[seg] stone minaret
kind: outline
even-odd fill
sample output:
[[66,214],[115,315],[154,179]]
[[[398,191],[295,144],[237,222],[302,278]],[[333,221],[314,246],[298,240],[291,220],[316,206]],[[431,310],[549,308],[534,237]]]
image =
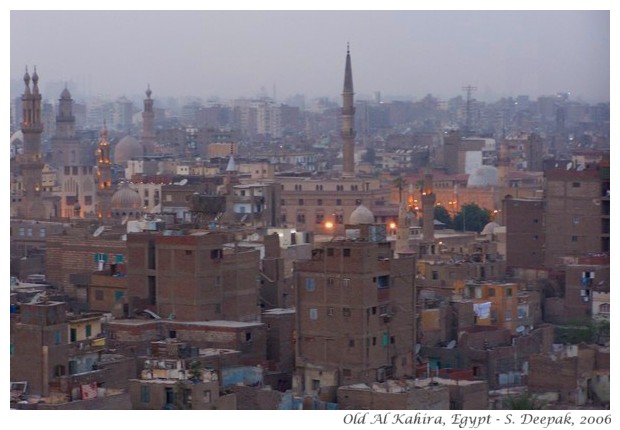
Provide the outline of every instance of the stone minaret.
[[508,151],[508,146],[507,142],[503,141],[500,146],[498,157],[497,169],[498,175],[498,185],[501,187],[508,187],[508,182],[507,177],[510,166],[510,159]]
[[400,205],[399,210],[397,232],[396,248],[395,249],[396,255],[405,253],[410,252],[409,246],[410,230],[410,221],[409,212],[408,199],[403,199]]
[[143,148],[144,146],[145,155],[153,155],[155,151],[155,140],[154,121],[153,100],[151,97],[152,92],[148,84],[146,92],[147,97],[144,101],[144,110],[142,114],[143,121],[142,142]]
[[105,123],[100,133],[100,138],[96,153],[97,171],[95,180],[97,184],[97,198],[96,211],[98,219],[106,219],[111,217],[111,199],[114,192],[112,185],[112,176],[110,156],[110,144],[108,140],[108,132]]
[[433,177],[431,173],[425,173],[424,182],[422,192],[422,198],[421,196],[423,211],[423,239],[426,243],[434,240],[434,209],[436,201],[436,196],[433,191]]
[[23,113],[21,125],[23,136],[23,152],[18,158],[18,164],[20,168],[22,177],[22,199],[19,211],[20,216],[24,218],[39,219],[46,217],[44,205],[42,201],[42,172],[44,165],[41,154],[41,136],[43,129],[43,124],[41,120],[41,96],[39,92],[38,83],[39,78],[35,68],[32,78],[32,92],[30,86],[31,79],[27,69],[24,76],[25,90],[22,96],[22,103]]
[[343,143],[343,176],[352,177],[355,175],[354,164],[354,141],[355,137],[354,124],[354,119],[355,109],[353,99],[354,94],[353,89],[352,71],[349,48],[347,44],[347,49],[344,84],[342,96],[343,98],[343,104],[341,112],[341,136]]

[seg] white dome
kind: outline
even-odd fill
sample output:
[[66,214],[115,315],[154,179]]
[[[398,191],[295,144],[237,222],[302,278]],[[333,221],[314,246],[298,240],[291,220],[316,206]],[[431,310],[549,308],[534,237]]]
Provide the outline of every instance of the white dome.
[[498,186],[498,176],[497,169],[492,166],[484,165],[480,167],[473,173],[468,177],[467,187],[475,187]]
[[493,221],[492,221],[488,223],[487,223],[483,229],[481,233],[483,235],[490,235],[494,234],[495,229],[500,226],[499,224]]
[[349,224],[353,225],[366,224],[374,224],[374,214],[365,206],[360,204],[351,214],[349,220]]

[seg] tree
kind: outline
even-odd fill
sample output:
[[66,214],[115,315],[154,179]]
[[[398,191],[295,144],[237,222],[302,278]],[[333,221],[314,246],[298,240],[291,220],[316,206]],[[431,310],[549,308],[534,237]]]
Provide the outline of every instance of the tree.
[[453,226],[456,230],[463,231],[470,231],[481,232],[490,219],[490,211],[486,209],[480,208],[476,203],[469,203],[471,204],[466,204],[461,207],[461,211],[455,215],[453,222]]
[[546,405],[545,402],[541,401],[531,394],[527,392],[524,392],[520,394],[515,396],[510,396],[504,400],[503,404],[504,409],[513,410],[537,410],[544,409]]
[[405,189],[406,188],[408,184],[406,180],[400,176],[393,180],[392,184],[398,189],[399,193],[399,204],[402,203],[402,195],[403,189]]
[[434,219],[435,219],[445,224],[447,229],[448,228],[452,228],[453,221],[449,213],[445,207],[440,205],[436,205],[434,209]]

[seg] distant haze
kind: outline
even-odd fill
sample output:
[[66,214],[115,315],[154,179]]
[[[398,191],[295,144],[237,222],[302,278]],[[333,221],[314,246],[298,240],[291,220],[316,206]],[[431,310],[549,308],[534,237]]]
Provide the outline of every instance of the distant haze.
[[[43,92],[47,83],[71,83],[70,92],[90,96],[118,97],[142,94],[149,83],[155,98],[186,96],[231,98],[252,97],[262,93],[281,101],[291,95],[322,96],[337,99],[342,91],[347,41],[350,45],[355,91],[361,98],[380,91],[384,98],[395,96],[419,99],[430,93],[442,99],[464,94],[462,88],[467,85],[476,86],[475,99],[490,101],[506,96],[529,95],[533,97],[570,91],[572,98],[594,103],[610,101],[610,11],[10,11],[10,77],[22,84],[11,90],[14,97],[22,93],[24,68],[36,65]],[[58,99],[59,94],[44,94],[45,99]]]

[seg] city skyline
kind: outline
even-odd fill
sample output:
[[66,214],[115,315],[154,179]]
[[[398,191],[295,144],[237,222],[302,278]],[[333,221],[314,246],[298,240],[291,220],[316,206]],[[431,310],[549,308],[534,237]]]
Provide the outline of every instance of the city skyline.
[[[143,91],[149,83],[156,98],[188,96],[229,99],[263,94],[281,101],[296,94],[337,99],[343,83],[332,78],[344,70],[343,55],[350,43],[356,97],[361,99],[379,91],[384,98],[400,97],[418,100],[429,94],[441,98],[449,98],[463,93],[463,86],[476,86],[475,99],[486,101],[524,94],[533,97],[567,91],[573,99],[593,103],[610,101],[610,12],[604,11],[11,11],[11,80],[21,79],[25,67],[38,66],[44,98],[54,100],[59,94],[45,94],[46,83],[71,82],[71,91],[86,96],[130,97]],[[171,21],[184,23],[176,29],[170,28]],[[187,43],[192,40],[214,41],[210,43]],[[531,64],[538,64],[533,72]]]

